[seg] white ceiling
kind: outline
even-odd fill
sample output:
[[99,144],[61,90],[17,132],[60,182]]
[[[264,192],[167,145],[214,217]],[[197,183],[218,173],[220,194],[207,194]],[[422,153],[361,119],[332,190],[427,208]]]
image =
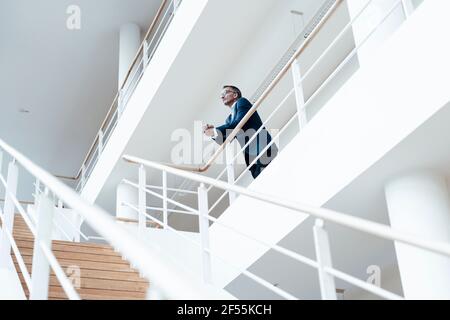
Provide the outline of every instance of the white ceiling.
[[[0,138],[13,146],[37,163],[55,174],[75,175],[114,97],[117,86],[119,35],[120,26],[125,23],[132,22],[139,24],[144,34],[150,24],[160,4],[160,0],[42,0],[38,1],[26,0],[0,0]],[[81,10],[81,30],[70,31],[65,25],[69,16],[66,12],[69,5],[78,5]],[[29,114],[18,113],[21,108],[31,110]]]

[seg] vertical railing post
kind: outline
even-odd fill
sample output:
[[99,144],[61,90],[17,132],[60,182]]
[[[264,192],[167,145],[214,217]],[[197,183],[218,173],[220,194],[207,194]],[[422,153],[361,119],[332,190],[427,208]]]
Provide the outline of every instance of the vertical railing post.
[[86,167],[84,163],[81,168],[81,187],[80,191],[84,188],[86,181]]
[[39,198],[37,212],[38,217],[37,232],[34,244],[32,267],[32,286],[30,296],[30,300],[47,300],[49,287],[50,269],[48,261],[41,247],[42,244],[51,249],[52,241],[53,217],[54,205],[48,195],[47,189],[46,192],[39,195]]
[[118,120],[121,117],[124,110],[124,90],[122,89],[120,89],[118,95]]
[[327,273],[324,269],[326,267],[332,267],[332,260],[329,239],[328,235],[324,227],[324,221],[320,219],[317,219],[314,228],[313,226],[314,233],[315,247],[318,265],[318,270],[321,294],[323,300],[337,300],[335,281],[333,276]]
[[162,173],[162,177],[163,197],[163,228],[166,229],[167,229],[168,225],[168,210],[167,191],[167,187],[168,189],[167,182],[167,173],[168,172],[164,171]]
[[411,0],[402,0],[402,5],[406,20],[414,11],[414,6]]
[[143,165],[142,164],[139,168],[139,189],[138,193],[139,211],[139,215],[138,219],[139,223],[139,232],[142,233],[145,231],[146,227],[146,214],[147,210],[146,197],[146,171]]
[[173,14],[174,16],[181,2],[181,0],[173,0]]
[[[18,167],[14,159],[10,163],[8,167],[7,184],[7,190],[5,193],[5,200],[3,212],[3,220],[4,224],[1,229],[8,230],[11,234],[13,233],[15,210],[15,206],[13,201],[13,197],[16,197],[17,192],[18,176]],[[8,237],[6,232],[1,232],[0,249],[0,268],[9,268],[9,262],[11,250],[11,244]]]
[[148,64],[150,59],[149,58],[149,54],[148,56],[149,50],[149,45],[147,40],[145,39],[143,42],[143,69],[145,69]]
[[[231,144],[231,143],[227,145],[225,150],[226,154],[226,166],[228,183],[234,185],[235,183],[235,167],[233,159],[234,159],[233,144]],[[236,193],[229,191],[229,199],[230,205],[235,201],[237,197]]]
[[199,220],[199,225],[201,240],[203,275],[204,282],[209,284],[212,283],[211,262],[211,256],[209,250],[210,250],[209,237],[208,200],[207,190],[203,182],[198,189],[198,198]]
[[0,175],[2,175],[3,169],[3,153],[0,149]]
[[100,157],[103,151],[104,145],[104,134],[102,130],[100,130],[98,134],[98,157]]
[[292,63],[291,70],[293,78],[295,94],[297,108],[300,130],[302,130],[307,124],[307,119],[305,107],[305,101],[303,89],[302,79],[300,65],[297,59]]

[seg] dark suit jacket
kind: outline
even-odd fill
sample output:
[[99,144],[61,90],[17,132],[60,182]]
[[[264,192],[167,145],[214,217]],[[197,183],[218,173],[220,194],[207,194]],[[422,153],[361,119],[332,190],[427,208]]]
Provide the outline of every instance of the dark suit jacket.
[[[219,136],[215,139],[217,143],[222,144],[237,126],[247,113],[252,107],[252,105],[246,98],[241,98],[234,104],[235,112],[228,117],[224,125],[216,128],[218,135]],[[241,132],[236,137],[242,148],[250,140],[263,124],[261,119],[257,112],[255,112],[243,127]],[[263,128],[256,138],[245,148],[245,153],[252,156],[256,156],[273,140],[267,129]],[[267,165],[276,155],[278,150],[275,144],[272,145],[261,158],[260,160],[262,164]]]

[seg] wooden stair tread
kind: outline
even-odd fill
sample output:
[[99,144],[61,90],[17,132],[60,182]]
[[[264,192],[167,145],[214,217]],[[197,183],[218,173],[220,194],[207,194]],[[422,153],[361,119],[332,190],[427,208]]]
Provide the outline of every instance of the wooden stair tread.
[[[80,289],[76,289],[82,300],[142,300],[146,298],[146,293],[140,292],[134,292],[113,290],[91,289]],[[55,299],[53,298],[62,299],[68,299],[64,291],[61,287],[49,286],[49,299]],[[28,290],[25,291],[26,296],[30,296]]]
[[[128,271],[130,270],[122,271],[117,271],[89,269],[81,267],[80,272],[82,277],[91,278],[102,279],[109,280],[107,279],[115,280],[137,282],[142,282],[146,283],[147,281],[139,276],[139,273],[136,271]],[[31,264],[25,263],[28,272],[31,273]],[[62,266],[63,269],[67,270],[67,268],[72,266]],[[51,275],[55,275],[53,270],[51,270]],[[18,263],[14,262],[17,269],[18,267]]]
[[[93,300],[117,299],[124,300],[145,299],[149,285],[148,281],[140,277],[139,273],[135,270],[131,268],[128,262],[122,259],[121,255],[113,250],[111,246],[105,244],[91,243],[79,243],[57,240],[52,241],[52,251],[65,272],[69,273],[68,267],[77,267],[80,271],[80,282],[81,288],[76,290],[82,299]],[[23,258],[26,267],[29,273],[31,273],[32,265],[32,256],[34,249],[34,238],[31,232],[21,216],[16,214],[14,224],[13,235]],[[49,299],[65,300],[67,297],[52,269],[50,275]],[[29,296],[27,287],[18,265],[16,257],[12,253],[12,257],[21,282],[27,297]],[[69,279],[74,275],[68,274]]]
[[[104,255],[92,253],[81,253],[77,252],[63,251],[55,250],[52,248],[53,253],[58,260],[61,259],[77,260],[90,261],[97,262],[95,261],[103,262],[129,265],[129,262],[123,260],[120,256]],[[30,248],[19,247],[20,251],[23,256],[32,256],[34,250]]]
[[[102,279],[86,278],[81,275],[80,289],[86,289],[109,290],[129,292],[139,292],[146,293],[148,287],[148,283],[142,282],[135,282],[115,280],[106,280]],[[56,287],[61,287],[59,282],[55,275],[50,275],[50,286]],[[26,284],[23,278],[21,280],[22,285],[26,288]]]
[[[121,255],[110,248],[103,248],[79,246],[75,243],[72,245],[67,245],[66,243],[62,244],[53,241],[52,246],[52,250],[55,251],[76,252],[81,253],[88,253],[109,256],[114,256],[121,257]],[[34,241],[24,240],[15,240],[19,248],[27,248],[34,249]]]

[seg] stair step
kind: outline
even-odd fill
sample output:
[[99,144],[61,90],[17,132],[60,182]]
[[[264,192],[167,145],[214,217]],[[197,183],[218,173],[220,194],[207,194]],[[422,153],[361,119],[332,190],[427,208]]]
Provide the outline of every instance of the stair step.
[[[109,280],[89,278],[84,277],[81,273],[81,278],[80,289],[88,289],[109,290],[146,293],[148,287],[148,283],[140,282],[134,282],[115,280]],[[50,286],[56,287],[60,287],[60,284],[58,280],[55,275],[50,275]],[[26,287],[25,281],[21,278],[22,286]]]
[[[79,268],[80,272],[80,288],[76,290],[82,299],[91,300],[104,299],[113,300],[132,300],[145,299],[149,285],[148,281],[140,277],[139,273],[130,267],[129,262],[123,260],[120,254],[114,251],[112,247],[104,244],[90,243],[79,243],[57,240],[59,241],[52,241],[52,251],[61,266],[66,273],[69,279],[73,278],[73,267]],[[34,238],[21,216],[16,215],[13,235],[23,258],[26,267],[29,273],[31,273],[34,247]],[[62,300],[68,299],[52,269],[50,273],[49,299]],[[11,255],[26,295],[29,296],[27,287],[17,262],[15,255]],[[72,267],[69,271],[68,267]]]
[[[82,268],[94,270],[118,271],[124,272],[128,272],[132,273],[137,271],[131,269],[129,265],[125,264],[109,263],[94,261],[75,260],[65,259],[58,259],[59,264],[64,268],[76,266]],[[23,256],[23,261],[24,259],[25,264],[32,264],[32,256]],[[13,261],[16,262],[15,256],[13,256]]]
[[[146,294],[142,292],[134,292],[113,290],[91,289],[78,289],[77,291],[80,296],[82,300],[142,300],[146,298]],[[66,300],[67,297],[64,291],[61,287],[49,286],[49,300],[57,299]],[[24,290],[27,297],[29,296],[28,289]]]
[[[122,271],[99,270],[91,269],[80,267],[80,272],[82,277],[98,279],[113,280],[123,281],[138,282],[147,283],[148,281],[140,277],[138,272]],[[31,264],[25,263],[26,266],[29,273],[31,273]],[[70,266],[62,266],[64,271]],[[18,265],[16,261],[15,263],[16,269],[18,269]],[[53,270],[51,270],[51,275],[55,275]]]
[[[72,243],[68,242],[63,244],[53,241],[52,246],[52,250],[55,251],[77,252],[80,253],[93,253],[101,255],[122,257],[121,255],[110,248],[98,247],[94,247],[82,246],[77,243]],[[15,240],[19,248],[28,248],[33,249],[34,245],[34,241],[26,240]]]
[[[129,265],[129,262],[125,261],[119,256],[106,255],[96,254],[95,252],[89,253],[82,253],[56,250],[52,248],[53,253],[57,259],[80,260],[87,261],[111,263],[122,264]],[[34,250],[30,248],[19,247],[20,251],[23,256],[32,256]]]

